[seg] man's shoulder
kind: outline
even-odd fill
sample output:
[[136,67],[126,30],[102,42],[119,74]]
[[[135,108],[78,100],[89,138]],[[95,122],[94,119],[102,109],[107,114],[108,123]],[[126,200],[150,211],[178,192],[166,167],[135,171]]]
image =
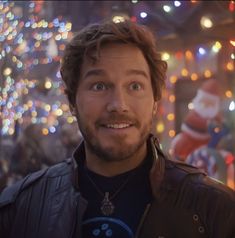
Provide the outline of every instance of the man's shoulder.
[[168,159],[166,159],[165,162],[165,180],[166,178],[167,182],[171,182],[175,184],[179,184],[183,182],[185,180],[194,178],[195,180],[207,175],[204,172],[196,167],[193,166],[179,161]]
[[183,162],[168,160],[166,164],[166,178],[170,184],[178,188],[181,192],[186,194],[190,193],[198,196],[201,194],[202,197],[209,197],[214,200],[216,197],[220,197],[226,200],[229,200],[235,204],[235,191],[231,189],[221,182],[211,177],[207,176],[207,174],[201,170],[193,166],[187,164]]
[[202,174],[206,175],[207,174],[200,169],[196,167],[191,165],[184,162],[179,161],[175,160],[167,159],[166,162],[166,168],[175,168],[175,170],[179,173],[184,173],[185,175],[190,174]]
[[42,180],[49,179],[56,179],[70,173],[71,163],[72,163],[70,158],[66,160],[59,163],[49,167],[30,174],[18,181],[14,184],[5,188],[1,193],[0,196],[0,207],[13,203],[16,199],[20,193],[28,188],[40,183]]

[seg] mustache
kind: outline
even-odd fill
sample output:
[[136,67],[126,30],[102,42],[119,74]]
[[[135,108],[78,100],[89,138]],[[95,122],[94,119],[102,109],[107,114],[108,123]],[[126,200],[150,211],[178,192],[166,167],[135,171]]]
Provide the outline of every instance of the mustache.
[[96,124],[96,126],[104,125],[106,124],[121,123],[125,123],[125,122],[130,124],[133,125],[138,126],[139,124],[138,119],[137,121],[134,117],[127,115],[116,114],[112,114],[106,117],[103,117],[97,120],[95,124]]

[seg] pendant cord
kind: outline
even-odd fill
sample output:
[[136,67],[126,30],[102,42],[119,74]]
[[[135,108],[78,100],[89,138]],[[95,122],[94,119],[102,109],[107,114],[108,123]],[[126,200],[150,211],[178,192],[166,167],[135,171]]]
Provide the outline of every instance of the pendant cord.
[[[111,195],[109,199],[111,200],[115,198],[118,194],[125,186],[129,181],[130,179],[134,174],[135,173],[131,173],[120,186],[114,193],[114,194]],[[98,193],[103,197],[105,196],[106,192],[103,192],[94,181],[88,174],[87,172],[86,175],[89,180],[92,184]]]

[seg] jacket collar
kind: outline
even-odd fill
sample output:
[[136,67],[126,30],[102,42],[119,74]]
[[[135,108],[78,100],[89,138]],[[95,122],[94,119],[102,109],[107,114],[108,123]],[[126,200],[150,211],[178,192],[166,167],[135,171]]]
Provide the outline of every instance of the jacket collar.
[[[151,155],[149,156],[152,160],[152,167],[149,174],[150,178],[150,182],[152,189],[153,194],[156,198],[158,196],[160,187],[164,176],[165,170],[165,156],[161,150],[160,145],[157,138],[151,134],[150,135],[147,142],[148,144],[148,153]],[[84,142],[83,140],[74,152],[72,156],[72,183],[74,187],[78,190],[79,190],[78,176],[78,166],[82,166],[84,164],[85,160],[85,149]]]

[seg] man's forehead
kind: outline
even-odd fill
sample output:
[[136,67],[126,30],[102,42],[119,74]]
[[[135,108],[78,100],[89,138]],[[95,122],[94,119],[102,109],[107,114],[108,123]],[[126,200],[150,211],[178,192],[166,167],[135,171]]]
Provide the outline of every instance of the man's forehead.
[[105,57],[107,56],[115,59],[116,58],[127,58],[134,57],[131,55],[143,55],[142,51],[136,46],[132,45],[133,44],[115,43],[108,43],[101,47],[97,50],[92,50],[89,55],[93,58],[93,57],[99,59],[97,58]]

